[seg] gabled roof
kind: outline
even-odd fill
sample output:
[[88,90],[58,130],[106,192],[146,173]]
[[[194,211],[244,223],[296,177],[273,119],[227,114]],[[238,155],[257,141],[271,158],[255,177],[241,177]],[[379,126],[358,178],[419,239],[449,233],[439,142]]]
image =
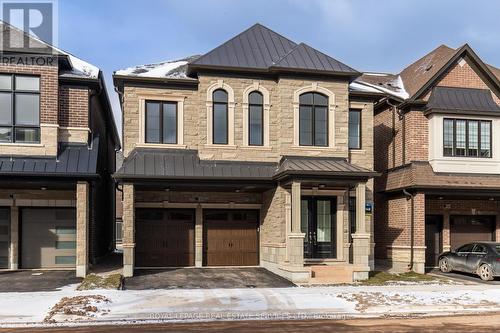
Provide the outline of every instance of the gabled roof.
[[343,75],[356,76],[360,74],[352,68],[305,44],[298,44],[260,24],[256,24],[197,59],[189,63],[187,72],[192,73],[199,69],[239,70],[265,72],[292,71],[298,73],[315,73],[327,75]]
[[484,89],[461,88],[436,86],[433,89],[427,104],[427,112],[434,111],[460,113],[480,113],[490,115],[497,114],[495,115],[500,116],[500,106],[496,104],[492,97],[490,90]]
[[99,147],[99,138],[95,137],[90,148],[87,144],[60,144],[59,153],[57,157],[40,157],[10,156],[0,155],[0,176],[15,177],[66,177],[79,178],[98,177],[97,170],[97,162]]

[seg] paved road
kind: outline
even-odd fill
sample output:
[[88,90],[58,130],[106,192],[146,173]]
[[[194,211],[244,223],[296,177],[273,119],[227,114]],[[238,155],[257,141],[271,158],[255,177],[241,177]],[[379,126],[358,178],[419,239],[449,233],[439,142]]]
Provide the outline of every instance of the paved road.
[[443,333],[448,332],[465,332],[469,333],[482,332],[495,332],[500,326],[500,313],[486,315],[461,316],[449,317],[436,317],[413,319],[408,318],[390,319],[376,319],[297,321],[257,321],[223,322],[184,324],[168,324],[119,326],[100,326],[73,328],[42,328],[0,329],[0,333],[7,332],[27,333],[44,332],[72,333],[77,332],[109,333],[136,332],[157,333],[161,332],[172,333],[197,333],[216,332],[227,333],[231,332],[250,333],[262,333],[281,332],[292,333],[313,332],[317,333],[326,332],[435,332]]
[[453,271],[454,272],[448,273],[443,273],[438,269],[434,269],[430,271],[430,273],[448,278],[449,278],[464,282],[469,282],[481,284],[494,285],[500,285],[500,278],[498,277],[491,281],[484,281],[480,279],[477,275],[473,274],[466,273]]

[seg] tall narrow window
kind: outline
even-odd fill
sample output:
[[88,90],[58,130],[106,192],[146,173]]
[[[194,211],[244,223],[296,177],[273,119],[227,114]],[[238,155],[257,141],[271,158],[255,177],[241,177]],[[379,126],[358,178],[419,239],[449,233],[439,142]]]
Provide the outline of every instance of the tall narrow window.
[[228,95],[226,91],[221,89],[213,91],[213,136],[212,140],[213,144],[228,144]]
[[444,119],[443,124],[443,156],[451,156],[482,157],[491,157],[491,122],[489,121],[458,119]]
[[349,111],[349,129],[348,127],[349,135],[349,140],[348,144],[350,149],[361,149],[361,110],[351,109]]
[[249,145],[262,146],[263,144],[263,96],[260,92],[254,91],[249,94],[249,113],[248,118],[249,128]]
[[177,102],[150,101],[146,101],[146,135],[145,142],[150,143],[177,144]]
[[14,75],[0,74],[0,142],[9,142],[38,143],[40,140],[40,78],[36,76]]
[[322,94],[316,93],[304,93],[299,98],[299,144],[305,146],[328,146],[328,98]]

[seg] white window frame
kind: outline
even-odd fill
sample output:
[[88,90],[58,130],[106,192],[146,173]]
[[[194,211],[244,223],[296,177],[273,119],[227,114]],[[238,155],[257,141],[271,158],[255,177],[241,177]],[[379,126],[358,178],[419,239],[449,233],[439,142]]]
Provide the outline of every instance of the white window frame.
[[[258,82],[254,82],[252,85],[247,87],[243,92],[243,131],[243,147],[248,147],[257,149],[262,148],[270,148],[269,129],[269,124],[270,106],[271,108],[270,99],[270,94],[268,89],[263,86]],[[249,123],[248,119],[249,115],[249,94],[255,91],[260,92],[263,97],[263,145],[261,146],[249,145]]]
[[[293,148],[298,148],[311,150],[319,150],[333,148],[335,145],[335,110],[336,106],[335,101],[335,94],[327,88],[321,87],[316,81],[310,85],[303,87],[295,91],[293,97],[293,115],[294,127]],[[299,108],[300,104],[299,99],[301,95],[310,92],[315,92],[320,93],[328,97],[328,146],[301,146],[299,143]]]

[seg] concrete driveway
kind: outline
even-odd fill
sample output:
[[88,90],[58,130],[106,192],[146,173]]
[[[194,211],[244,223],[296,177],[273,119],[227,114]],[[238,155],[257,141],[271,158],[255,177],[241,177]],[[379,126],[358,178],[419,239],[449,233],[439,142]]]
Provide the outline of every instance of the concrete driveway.
[[33,271],[8,271],[0,272],[0,292],[25,292],[48,291],[54,291],[71,284],[81,283],[81,278],[77,278],[74,271]]
[[293,283],[260,267],[253,267],[239,268],[186,268],[154,270],[135,270],[135,277],[126,278],[124,284],[124,289],[135,290],[158,289],[203,289],[226,288],[276,288],[291,287],[295,286]]
[[500,278],[498,277],[491,281],[484,281],[480,279],[480,277],[474,274],[459,272],[455,271],[448,273],[444,273],[442,272],[438,269],[432,269],[429,273],[431,274],[440,276],[456,280],[467,283],[475,283],[493,285],[500,285]]

